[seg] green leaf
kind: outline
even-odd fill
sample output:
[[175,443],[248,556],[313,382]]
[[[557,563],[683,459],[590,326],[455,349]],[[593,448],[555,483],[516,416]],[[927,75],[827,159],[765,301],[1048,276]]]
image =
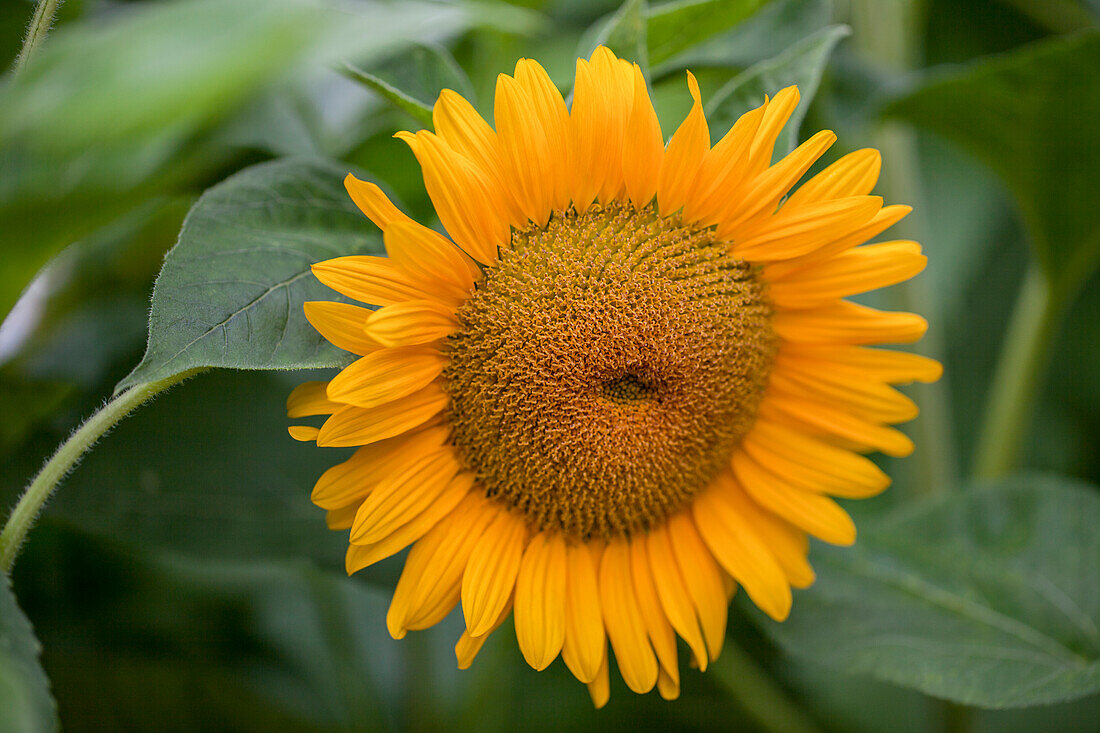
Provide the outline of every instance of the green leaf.
[[1001,56],[986,58],[968,66],[934,73],[914,91],[886,105],[885,114],[907,120],[960,144],[996,172],[1014,193],[1030,232],[1036,258],[1055,287],[1068,293],[1090,273],[1100,260],[1100,209],[1095,205],[1096,171],[1100,169],[1100,137],[1096,136],[1095,121],[1100,118],[1100,61],[1100,32],[1092,31],[1040,42]]
[[639,64],[644,73],[648,73],[647,30],[647,0],[627,0],[610,17],[591,26],[581,41],[578,55],[587,58],[595,48],[601,45],[606,46],[619,57]]
[[56,730],[59,726],[55,702],[51,695],[49,682],[39,662],[40,646],[27,619],[18,606],[8,577],[0,572],[0,712],[0,727],[7,733],[33,733]]
[[382,96],[392,104],[408,114],[423,125],[432,126],[432,108],[427,104],[413,97],[382,79],[366,71],[347,65],[344,70],[347,76],[361,83]]
[[382,251],[380,243],[341,185],[348,169],[332,162],[286,159],[249,167],[204,193],[187,216],[177,244],[167,255],[152,296],[148,347],[142,362],[117,386],[118,390],[201,367],[245,369],[297,369],[339,366],[346,363],[346,354],[328,343],[306,322],[301,305],[308,300],[334,300],[334,293],[311,276],[311,264],[338,256]]
[[345,75],[363,84],[412,117],[426,127],[432,127],[432,109],[442,89],[448,88],[456,91],[471,102],[475,101],[473,89],[469,79],[450,53],[443,47],[422,45],[410,49],[370,72],[345,63]]
[[729,29],[749,17],[768,0],[675,0],[650,9],[647,16],[647,29],[649,61],[655,66],[710,37]]
[[414,43],[438,41],[470,26],[482,9],[421,2],[344,4],[309,0],[169,0],[165,2],[124,4],[95,22],[79,22],[58,28],[23,72],[0,83],[0,155],[5,173],[0,178],[0,231],[17,243],[0,272],[0,316],[7,313],[29,280],[54,254],[152,195],[177,190],[223,166],[228,152],[202,135],[279,82],[324,74],[329,64],[346,57],[364,65]]
[[725,133],[742,114],[762,104],[766,95],[771,96],[781,89],[794,84],[800,88],[800,102],[787,124],[776,151],[782,155],[796,147],[801,123],[818,88],[824,68],[836,44],[851,33],[850,27],[835,25],[823,29],[801,40],[773,58],[757,63],[730,81],[715,94],[707,105],[706,113],[711,128],[717,137]]
[[770,0],[758,11],[726,32],[696,44],[664,62],[654,70],[654,76],[658,77],[684,69],[698,69],[703,67],[744,68],[774,55],[776,49],[786,48],[828,25],[832,14],[831,0]]
[[815,548],[812,559],[819,576],[813,588],[797,594],[791,617],[784,623],[772,623],[753,613],[773,636],[791,652],[849,673],[865,674],[968,705],[991,708],[1022,707],[1075,699],[1100,690],[1100,588],[1097,584],[1097,560],[1100,556],[1100,495],[1096,487],[1057,477],[1019,476],[957,494],[864,530],[853,548]]

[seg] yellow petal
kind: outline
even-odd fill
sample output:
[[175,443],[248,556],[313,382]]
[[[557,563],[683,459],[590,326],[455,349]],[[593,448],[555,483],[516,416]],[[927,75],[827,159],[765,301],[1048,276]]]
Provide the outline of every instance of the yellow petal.
[[569,119],[573,169],[571,190],[573,202],[578,211],[583,213],[597,195],[603,203],[614,197],[622,187],[622,152],[626,123],[633,105],[634,76],[632,65],[618,59],[605,47],[599,47],[593,53],[590,62],[578,59],[571,114]]
[[382,349],[361,358],[344,368],[328,385],[328,397],[334,401],[366,408],[372,408],[407,396],[427,386],[441,374],[448,360],[435,348],[428,346],[409,346]]
[[769,389],[780,391],[790,396],[833,405],[842,409],[847,409],[866,419],[887,423],[905,422],[916,417],[919,412],[918,406],[908,397],[890,386],[870,379],[866,376],[845,372],[814,372],[804,364],[792,359],[784,359],[773,372]]
[[358,179],[353,175],[349,173],[344,180],[345,187],[353,201],[360,209],[379,229],[384,230],[394,221],[412,221],[409,217],[399,210],[388,198],[376,184]]
[[587,686],[593,704],[596,709],[600,709],[606,705],[609,700],[610,693],[609,678],[609,659],[605,647],[603,651],[602,661],[595,679],[588,683]]
[[308,321],[324,338],[337,347],[358,355],[364,355],[378,349],[380,344],[364,333],[363,327],[372,312],[368,309],[346,303],[327,301],[310,301],[303,304],[304,313]]
[[664,142],[658,119],[650,99],[645,79],[638,64],[634,64],[634,87],[632,109],[627,123],[622,154],[622,170],[627,193],[635,208],[640,210],[650,202],[656,194],[661,164],[664,154]]
[[705,154],[684,205],[684,219],[708,226],[716,223],[721,211],[727,207],[730,191],[735,190],[743,184],[749,174],[746,163],[750,147],[765,111],[766,104],[741,116],[719,143]]
[[406,222],[394,222],[385,230],[384,239],[387,252],[394,265],[416,285],[425,291],[441,293],[457,300],[465,300],[474,288],[477,266],[450,241],[437,232],[412,221]]
[[835,240],[821,244],[818,248],[803,256],[784,261],[768,264],[768,277],[779,279],[790,273],[825,262],[843,252],[859,245],[878,235],[902,219],[912,211],[912,207],[901,205],[892,205],[881,208],[869,221]]
[[[671,544],[680,573],[684,580],[702,630],[711,661],[717,659],[724,642],[727,618],[729,596],[724,587],[721,569],[703,541],[689,512],[683,511],[669,518],[667,525]],[[706,659],[699,659],[700,668],[706,668]]]
[[769,281],[769,298],[784,308],[806,308],[819,306],[840,298],[885,287],[909,279],[923,270],[927,262],[918,243],[909,241],[895,241],[854,248],[819,263],[786,274],[781,278],[775,278],[765,271],[764,277]]
[[537,114],[534,104],[522,86],[512,77],[502,74],[497,77],[494,114],[505,173],[505,183],[517,200],[526,218],[544,227],[551,213],[556,182],[545,174],[552,168],[547,138]]
[[809,587],[814,581],[815,575],[808,561],[809,542],[807,534],[784,519],[764,509],[754,501],[736,481],[729,480],[720,484],[720,498],[746,525],[751,533],[756,536],[759,542],[768,548],[783,571],[791,586],[801,588]]
[[459,327],[453,308],[429,300],[416,300],[386,306],[372,313],[367,319],[364,330],[369,338],[384,346],[390,347],[426,344],[449,336]]
[[[631,564],[631,575],[642,620],[660,667],[658,682],[662,696],[667,698],[664,694],[674,687],[678,695],[679,683],[679,673],[675,634],[669,620],[662,607],[650,568],[647,545],[643,537],[634,537],[630,542]],[[661,678],[665,678],[665,684],[661,686]]]
[[782,338],[792,342],[849,344],[854,345],[882,343],[907,343],[920,339],[927,330],[927,321],[918,314],[882,311],[846,301],[841,301],[835,304],[807,310],[778,312],[773,319],[773,329]]
[[863,375],[867,378],[893,384],[909,383],[914,381],[933,382],[942,377],[942,365],[933,359],[913,353],[846,345],[789,344],[784,347],[782,356],[797,360],[815,372],[836,370]]
[[361,501],[373,487],[393,473],[402,471],[426,453],[437,452],[449,434],[443,427],[434,427],[382,441],[360,448],[347,460],[332,466],[319,477],[311,494],[311,499],[316,505],[326,509],[336,509],[356,500]]
[[800,94],[796,86],[789,86],[779,91],[767,105],[766,110],[750,148],[749,157],[746,166],[749,176],[756,175],[766,169],[771,163],[774,151],[774,145],[781,131],[800,101]]
[[370,408],[348,406],[333,414],[323,425],[317,438],[319,446],[356,446],[369,444],[408,432],[428,422],[447,406],[449,399],[437,384],[431,384],[418,392],[401,399]]
[[812,252],[821,246],[845,235],[868,221],[881,209],[882,201],[880,197],[862,196],[836,200],[794,208],[784,207],[745,237],[734,239],[732,251],[736,256],[755,263],[794,258]]
[[353,522],[355,513],[358,509],[358,502],[336,509],[326,511],[326,526],[331,530],[342,531],[350,528]]
[[[346,570],[349,575],[399,552],[409,545],[418,540],[434,527],[439,521],[451,513],[469,493],[474,482],[473,474],[463,473],[454,477],[436,500],[420,513],[384,538],[376,542],[363,545],[359,544],[350,544],[346,558]],[[350,529],[354,522],[354,514],[348,521],[346,529]]]
[[437,214],[452,239],[464,252],[483,264],[491,264],[496,261],[498,248],[508,244],[510,230],[501,193],[483,171],[453,149],[441,138],[429,132],[423,131],[414,134],[401,132],[396,135],[410,146],[422,169],[425,186]]
[[523,556],[516,581],[515,594],[515,629],[519,647],[529,665],[537,670],[545,669],[557,656],[563,645],[566,627],[565,613],[566,581],[566,546],[560,534],[540,533],[531,540]]
[[511,226],[521,227],[525,219],[517,203],[505,183],[504,167],[497,135],[486,121],[482,118],[468,101],[452,90],[443,89],[433,109],[433,124],[437,133],[454,150],[477,166],[491,182],[491,187],[500,192],[500,199],[504,209],[503,214]]
[[[741,237],[744,230],[751,229],[756,220],[761,220],[774,212],[782,198],[789,190],[836,140],[836,134],[826,130],[817,133],[774,165],[749,180],[737,191],[730,193],[730,206],[718,215],[717,236],[721,239],[736,239]],[[761,123],[762,129],[767,120]]]
[[651,573],[662,608],[675,631],[685,640],[700,664],[700,669],[705,671],[708,659],[707,649],[692,600],[692,596],[683,579],[678,567],[667,525],[651,529],[645,539]]
[[387,626],[394,639],[402,639],[414,620],[429,618],[441,608],[451,608],[458,602],[462,576],[474,547],[485,528],[500,511],[477,492],[470,492],[452,513],[442,519],[413,546],[408,555],[387,615]]
[[692,108],[683,122],[669,141],[662,162],[658,183],[657,196],[660,214],[665,217],[683,207],[703,159],[710,147],[710,134],[703,110],[698,82],[691,73],[687,71],[689,90],[694,101]]
[[388,258],[355,255],[337,258],[314,264],[311,269],[318,280],[340,293],[365,303],[378,306],[410,300],[425,299],[438,299],[438,297],[413,284],[407,276],[398,270]]
[[567,666],[581,682],[590,683],[596,680],[602,663],[606,664],[606,638],[600,603],[596,561],[590,549],[584,544],[568,546],[566,554],[567,570],[567,584],[565,602],[566,633],[563,645],[562,656]]
[[289,435],[295,440],[302,442],[316,441],[319,433],[319,429],[312,426],[289,426],[288,431]]
[[514,76],[531,100],[533,114],[540,124],[544,134],[549,155],[548,167],[544,174],[551,183],[552,195],[551,202],[553,209],[562,210],[568,208],[570,200],[568,173],[571,169],[569,138],[569,114],[562,96],[541,65],[531,59],[522,59],[517,62]]
[[796,206],[838,198],[869,194],[877,181],[881,166],[881,156],[878,150],[867,148],[847,154],[823,170],[801,186],[790,196],[785,204]]
[[310,381],[298,385],[290,394],[287,399],[287,417],[294,418],[326,414],[331,414],[343,406],[328,399],[326,391],[328,382]]
[[799,432],[765,420],[758,420],[751,431],[742,439],[741,448],[756,460],[758,464],[802,489],[848,498],[865,498],[879,493],[889,485],[890,478],[869,459]]
[[357,513],[351,533],[351,542],[358,544],[369,544],[378,542],[428,508],[443,493],[460,469],[450,446],[436,452],[423,455],[405,470],[387,477],[376,485],[367,496]]
[[834,436],[853,443],[864,451],[880,450],[889,455],[901,457],[910,455],[916,446],[904,433],[853,413],[842,406],[790,396],[776,391],[770,391],[768,398],[760,408],[760,414],[771,420],[781,420],[792,427],[827,436]]
[[763,470],[753,459],[743,452],[736,452],[732,462],[732,467],[740,485],[759,505],[826,542],[837,545],[850,545],[855,541],[856,529],[850,517],[830,498],[817,494],[800,490],[783,481],[771,473]]
[[493,523],[487,528],[475,547],[463,576],[461,590],[462,607],[467,627],[471,635],[478,636],[488,632],[513,592],[522,556],[528,537],[528,531],[524,522],[502,508]]
[[643,624],[631,574],[630,550],[627,541],[619,539],[609,543],[602,557],[599,578],[601,607],[608,636],[615,653],[621,675],[629,688],[639,694],[644,694],[656,685],[658,674],[658,662],[651,647]]
[[464,630],[455,646],[455,651],[458,669],[463,670],[468,669],[472,664],[476,656],[493,631],[503,624],[513,609],[513,599],[509,599],[490,631],[477,637],[471,636],[468,630]]
[[756,605],[774,619],[781,621],[788,616],[792,600],[790,587],[784,572],[772,553],[741,517],[721,500],[720,481],[732,481],[732,476],[723,473],[716,478],[714,484],[697,497],[692,506],[695,522],[705,542],[718,561],[745,590]]

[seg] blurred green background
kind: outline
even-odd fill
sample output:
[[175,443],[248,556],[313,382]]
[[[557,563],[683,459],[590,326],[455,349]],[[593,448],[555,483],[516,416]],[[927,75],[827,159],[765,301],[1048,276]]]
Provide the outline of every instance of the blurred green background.
[[[542,674],[525,666],[508,624],[492,638],[469,672],[456,671],[452,648],[462,628],[459,617],[395,643],[385,632],[384,615],[400,563],[397,557],[348,579],[342,573],[345,536],[330,532],[307,497],[316,477],[343,454],[292,442],[286,434],[285,395],[307,372],[213,370],[171,390],[120,424],[68,478],[33,532],[13,576],[14,593],[39,638],[62,726],[70,730],[755,730],[761,723],[733,692],[741,669],[760,669],[823,730],[938,730],[952,712],[918,691],[836,671],[780,649],[739,597],[731,613],[730,634],[746,658],[707,675],[684,669],[682,699],[673,703],[631,693],[613,675],[611,703],[598,712],[559,660]],[[143,357],[152,284],[189,208],[203,191],[246,166],[288,156],[329,159],[383,181],[412,216],[433,219],[414,160],[392,132],[421,127],[416,118],[343,72],[348,63],[430,105],[441,87],[456,88],[491,116],[494,78],[524,56],[538,59],[567,92],[577,54],[586,54],[620,3],[603,0],[554,0],[513,3],[350,2],[338,8],[285,0],[140,2],[67,0],[53,32],[21,77],[0,87],[0,314],[21,298],[0,331],[0,505],[12,506],[25,483],[69,432],[100,405]],[[918,350],[944,360],[944,382],[913,391],[927,415],[911,427],[918,453],[888,466],[896,485],[880,499],[847,506],[861,523],[928,494],[953,491],[967,473],[997,357],[1033,245],[1047,268],[1068,268],[1073,237],[1097,240],[1097,110],[1097,3],[1071,0],[737,1],[698,4],[702,12],[649,34],[649,70],[666,137],[689,108],[682,68],[696,72],[707,100],[721,98],[724,84],[750,69],[729,98],[753,99],[793,75],[804,89],[802,137],[828,127],[841,137],[829,159],[867,145],[885,150],[883,192],[917,210],[893,235],[919,238],[931,262],[915,287],[876,295],[869,303],[922,310],[933,326]],[[1067,301],[1018,464],[1097,484],[1100,475],[1100,279],[1081,263],[1065,277]],[[1094,695],[1066,703],[971,713],[973,731],[1100,731],[1100,698]],[[1066,47],[1065,62],[969,99],[966,84],[982,92],[980,68]],[[33,3],[7,0],[0,4],[0,62],[14,61]],[[929,98],[937,79],[962,75],[963,89]],[[714,109],[712,131],[724,133],[736,103]],[[1038,124],[1013,114],[1020,103],[1054,119]],[[363,218],[362,241],[378,239]]]

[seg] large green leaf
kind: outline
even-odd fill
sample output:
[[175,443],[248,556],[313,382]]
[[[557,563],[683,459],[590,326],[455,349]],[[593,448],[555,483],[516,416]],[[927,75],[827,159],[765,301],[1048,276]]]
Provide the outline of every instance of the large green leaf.
[[1037,259],[1047,274],[1059,287],[1072,288],[1087,276],[1100,258],[1100,209],[1096,205],[1096,173],[1100,168],[1100,139],[1095,132],[1100,111],[1100,32],[1091,31],[1044,41],[998,57],[986,58],[965,67],[954,67],[931,75],[914,91],[886,106],[886,114],[909,120],[965,147],[1002,177],[1016,197],[1029,228]]
[[147,352],[138,367],[118,385],[118,390],[201,367],[248,369],[295,369],[338,366],[346,362],[345,353],[327,343],[305,320],[301,305],[308,300],[334,299],[334,293],[311,276],[310,266],[318,261],[344,255],[379,252],[382,246],[364,217],[354,205],[341,184],[347,168],[330,162],[290,159],[261,164],[244,170],[204,193],[186,218],[177,244],[168,254],[153,292]]
[[715,94],[707,105],[707,117],[715,136],[719,137],[729,129],[741,114],[763,103],[765,97],[793,84],[799,87],[801,101],[786,126],[776,151],[782,155],[796,147],[801,123],[816,92],[825,66],[833,49],[839,41],[850,34],[850,29],[843,25],[835,25],[823,29],[803,39],[772,58],[757,63],[733,79]]
[[811,555],[819,577],[812,588],[797,595],[791,616],[784,624],[761,620],[769,632],[791,652],[852,673],[862,673],[966,704],[991,708],[1022,707],[1073,699],[1100,691],[1100,585],[1096,584],[1100,558],[1100,495],[1095,487],[1056,477],[1022,476],[953,496],[866,529],[853,549],[817,548]]
[[58,726],[56,706],[50,693],[50,684],[39,662],[39,646],[29,622],[18,606],[7,576],[0,572],[0,712],[0,729],[7,733],[36,733],[55,730]]

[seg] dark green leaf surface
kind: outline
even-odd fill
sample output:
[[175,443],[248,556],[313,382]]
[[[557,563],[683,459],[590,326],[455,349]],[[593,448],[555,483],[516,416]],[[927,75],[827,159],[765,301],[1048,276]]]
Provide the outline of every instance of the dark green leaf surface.
[[785,154],[797,145],[800,126],[819,85],[824,68],[835,45],[852,32],[847,26],[835,25],[823,29],[800,41],[773,58],[757,63],[733,79],[715,94],[707,105],[707,118],[714,136],[719,138],[730,128],[740,115],[762,104],[766,95],[771,96],[783,88],[793,84],[799,86],[800,102],[786,126],[776,148],[777,155]]
[[1030,231],[1036,255],[1049,278],[1069,288],[1086,277],[1100,258],[1100,207],[1095,206],[1096,176],[1100,166],[1100,138],[1095,131],[1100,111],[1100,33],[1091,31],[1037,43],[1010,53],[930,76],[916,91],[889,104],[885,113],[909,120],[965,147],[1004,179],[1016,197]]
[[7,575],[0,573],[0,729],[5,733],[37,733],[57,729],[57,710],[50,691],[49,682],[39,663],[39,644],[27,619],[18,606]]
[[349,77],[363,84],[412,117],[425,126],[432,126],[432,109],[428,104],[413,97],[401,89],[370,73],[354,67],[348,66],[345,71]]
[[1078,698],[1100,690],[1100,586],[1096,583],[1100,556],[1100,495],[1095,487],[1056,477],[1022,476],[953,496],[864,531],[854,548],[818,548],[810,555],[819,576],[813,588],[797,594],[791,617],[784,623],[764,622],[768,631],[790,652],[851,673],[866,674],[964,704],[991,708],[1022,707]]
[[650,9],[647,20],[647,30],[649,61],[655,66],[696,44],[728,29],[752,15],[767,0],[675,0]]
[[290,159],[261,164],[247,169],[204,193],[185,221],[178,244],[167,256],[153,294],[147,353],[137,369],[118,385],[118,390],[200,367],[247,369],[295,369],[337,366],[346,363],[346,354],[327,343],[307,322],[302,311],[303,301],[335,299],[335,293],[318,282],[309,271],[312,263],[339,256],[381,251],[380,242],[367,221],[350,200],[341,183],[347,169],[335,163]]

